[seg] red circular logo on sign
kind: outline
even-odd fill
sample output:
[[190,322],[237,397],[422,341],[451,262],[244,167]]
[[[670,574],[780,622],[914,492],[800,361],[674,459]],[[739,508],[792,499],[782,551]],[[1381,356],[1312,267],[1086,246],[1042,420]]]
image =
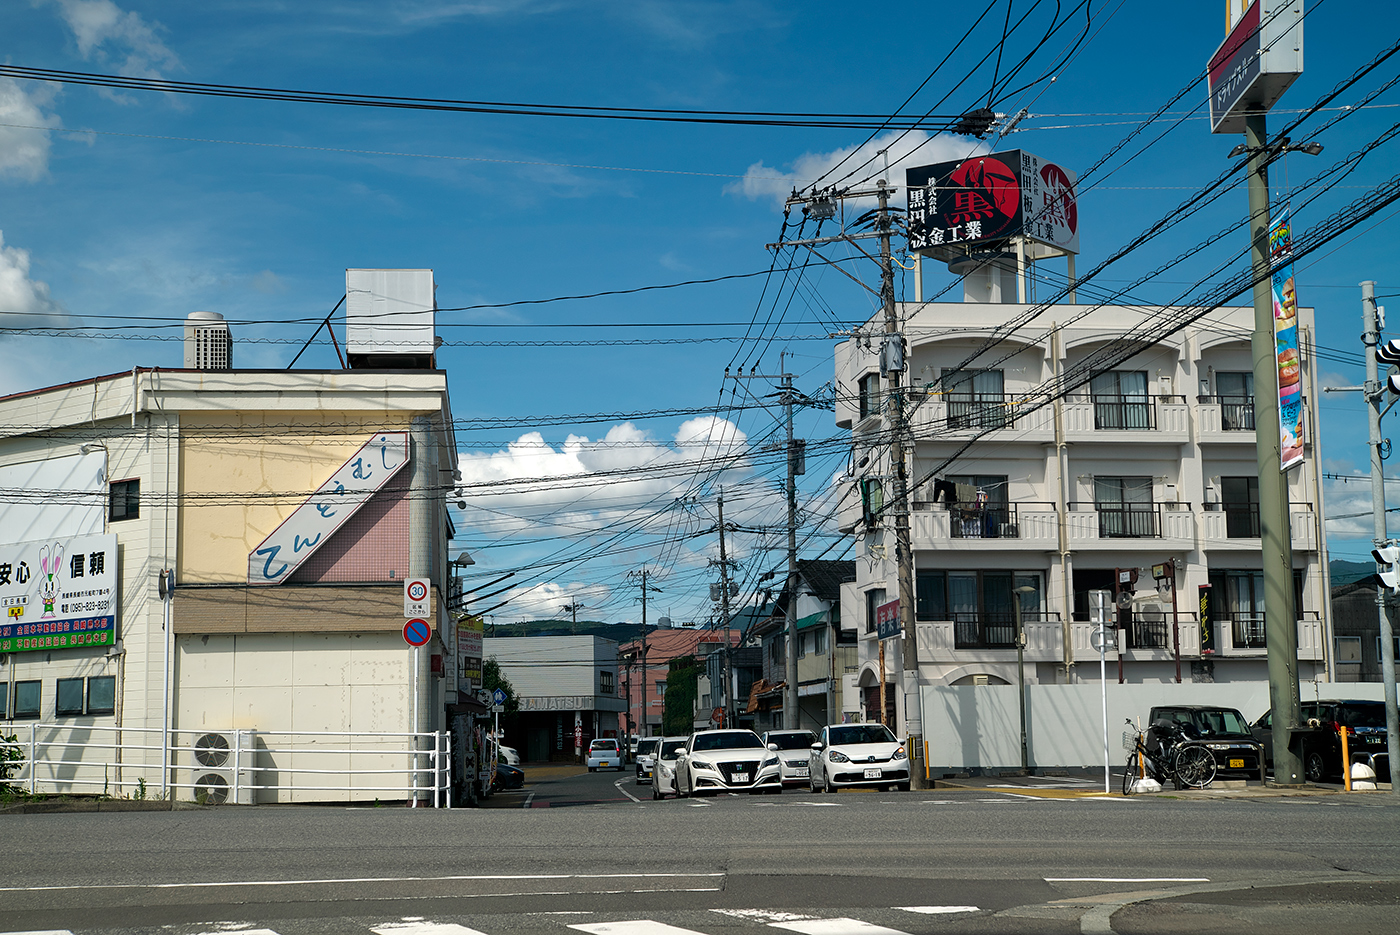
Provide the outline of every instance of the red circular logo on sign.
[[1052,163],[1042,167],[1040,173],[1044,186],[1044,204],[1042,216],[1051,226],[1053,240],[1058,244],[1065,244],[1072,240],[1077,231],[1077,204],[1073,185],[1068,176],[1061,167]]
[[1018,175],[1002,161],[989,157],[978,157],[964,162],[949,175],[948,185],[952,211],[948,210],[941,199],[939,208],[945,225],[954,226],[975,222],[980,225],[980,233],[977,239],[996,237],[1009,228],[1018,215],[1021,188]]
[[427,589],[425,584],[420,581],[413,581],[408,586],[408,594],[410,599],[414,601],[423,601],[427,596]]

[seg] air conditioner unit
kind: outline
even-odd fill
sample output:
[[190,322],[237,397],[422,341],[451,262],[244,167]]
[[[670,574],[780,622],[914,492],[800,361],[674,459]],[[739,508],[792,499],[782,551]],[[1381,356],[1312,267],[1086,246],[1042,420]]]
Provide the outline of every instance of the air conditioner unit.
[[988,686],[990,683],[988,675],[983,674],[981,675],[973,675],[973,686]]
[[189,791],[196,802],[203,805],[239,804],[250,805],[257,803],[253,765],[255,756],[254,733],[250,730],[226,732],[207,732],[196,735],[188,752],[188,765],[191,787]]

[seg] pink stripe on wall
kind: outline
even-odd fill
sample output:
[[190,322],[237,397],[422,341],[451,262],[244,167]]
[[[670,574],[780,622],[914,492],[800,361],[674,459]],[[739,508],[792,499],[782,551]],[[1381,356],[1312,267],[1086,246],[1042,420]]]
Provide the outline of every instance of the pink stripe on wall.
[[396,483],[377,492],[339,529],[324,542],[288,580],[298,583],[369,582],[401,580],[407,575],[409,508],[407,487]]

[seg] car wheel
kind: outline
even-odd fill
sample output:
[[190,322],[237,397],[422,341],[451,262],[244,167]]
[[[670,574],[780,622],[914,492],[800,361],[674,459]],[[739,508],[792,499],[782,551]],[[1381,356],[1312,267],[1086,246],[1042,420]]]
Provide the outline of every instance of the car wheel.
[[818,792],[818,789],[815,783],[815,778],[809,773],[809,779],[808,784],[809,792],[814,794]]
[[830,793],[834,793],[835,791],[832,786],[830,778],[824,771],[823,776],[822,792],[825,794]]
[[652,798],[654,801],[663,798],[654,784],[653,786],[652,791]]
[[1328,774],[1325,758],[1321,752],[1315,750],[1307,752],[1304,763],[1305,774],[1307,781],[1315,783],[1322,782]]

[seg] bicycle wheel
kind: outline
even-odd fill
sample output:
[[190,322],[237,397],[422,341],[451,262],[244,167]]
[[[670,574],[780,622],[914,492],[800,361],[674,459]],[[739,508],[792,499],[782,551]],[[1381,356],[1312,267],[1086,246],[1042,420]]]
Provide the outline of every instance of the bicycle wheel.
[[1204,787],[1214,779],[1217,766],[1213,753],[1209,749],[1199,746],[1187,746],[1180,749],[1175,759],[1175,774],[1178,787],[1185,786],[1196,788]]
[[1125,769],[1122,786],[1122,795],[1127,796],[1132,794],[1134,782],[1139,778],[1140,771],[1139,764],[1139,754],[1135,752],[1129,756]]

